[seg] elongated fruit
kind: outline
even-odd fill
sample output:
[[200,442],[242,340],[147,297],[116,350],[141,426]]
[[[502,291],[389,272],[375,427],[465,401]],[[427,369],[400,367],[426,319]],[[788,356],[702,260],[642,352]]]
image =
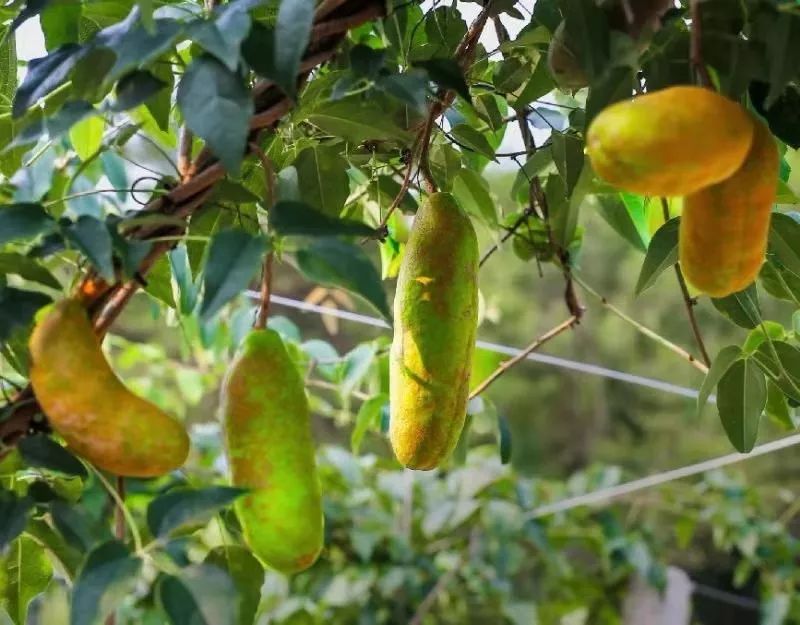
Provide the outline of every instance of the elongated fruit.
[[756,130],[750,151],[741,168],[727,180],[685,197],[679,236],[679,259],[686,278],[696,288],[714,297],[723,297],[746,288],[757,277],[765,256],[771,212],[776,198],[776,188],[779,171],[779,156],[776,144],[768,128],[760,121],[754,120]]
[[82,306],[75,300],[64,300],[46,311],[35,327],[29,342],[31,358],[30,380],[36,397],[51,425],[65,440],[70,448],[100,468],[122,476],[151,477],[161,475],[181,466],[185,460],[189,449],[189,439],[182,425],[157,407],[129,391],[111,369],[101,350],[99,341]]
[[390,370],[390,436],[393,449],[399,461],[409,468],[426,470],[434,468],[449,456],[457,442],[465,421],[469,378],[476,331],[478,310],[478,248],[475,232],[468,217],[449,194],[435,193],[419,207],[400,269],[394,306],[395,321]]
[[728,178],[742,165],[752,142],[754,125],[750,116],[740,105],[711,90],[692,86],[676,86],[614,104],[603,111],[593,120],[587,134],[587,152],[596,173],[608,182],[622,189],[650,196],[680,196],[689,194]]
[[222,388],[221,410],[233,485],[251,489],[251,493],[239,499],[236,508],[248,545],[258,557],[271,567],[288,574],[306,569],[315,562],[323,546],[323,518],[321,496],[315,461],[315,449],[311,429],[309,408],[302,381],[279,335],[273,330],[253,330],[245,340],[229,370]]

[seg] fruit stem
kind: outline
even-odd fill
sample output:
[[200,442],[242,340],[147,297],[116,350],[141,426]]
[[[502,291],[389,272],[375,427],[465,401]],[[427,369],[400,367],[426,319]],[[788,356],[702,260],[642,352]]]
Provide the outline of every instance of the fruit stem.
[[572,277],[585,291],[594,297],[606,308],[632,326],[638,331],[689,362],[693,366],[705,375],[708,373],[708,367],[687,351],[630,317],[621,310],[609,302],[605,297],[601,295],[587,284],[581,277],[573,272]]
[[714,85],[704,61],[702,47],[702,21],[700,15],[700,0],[690,0],[691,31],[690,52],[690,59],[697,75],[698,84],[710,88]]
[[[689,293],[688,288],[679,263],[675,263],[674,267],[689,319],[694,336],[704,362],[707,366],[711,367],[711,360],[707,351],[694,311],[694,307],[696,303]],[[663,213],[665,222],[670,220],[670,216],[669,205],[667,199],[662,197],[661,200]]]
[[142,551],[142,543],[140,534],[133,518],[120,495],[114,487],[103,474],[92,465],[86,462],[86,465],[96,476],[101,483],[105,488],[121,513],[130,532],[133,540],[135,552],[138,553]]
[[265,255],[263,263],[261,284],[259,305],[255,321],[253,327],[258,330],[265,329],[269,313],[272,276],[273,252],[270,251]]

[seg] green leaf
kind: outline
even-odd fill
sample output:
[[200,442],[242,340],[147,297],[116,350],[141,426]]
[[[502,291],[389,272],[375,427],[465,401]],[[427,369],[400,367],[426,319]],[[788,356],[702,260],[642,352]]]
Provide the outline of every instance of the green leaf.
[[171,308],[176,309],[176,304],[172,288],[170,264],[166,257],[161,257],[148,272],[145,278],[146,282],[144,289],[148,294],[164,303]]
[[437,186],[442,191],[451,191],[456,177],[462,168],[461,165],[461,154],[448,144],[442,143],[436,143],[431,146],[429,157],[429,161],[431,172]]
[[103,134],[105,126],[105,122],[103,118],[98,116],[89,116],[84,118],[72,127],[69,132],[69,138],[77,154],[82,161],[86,161],[90,158],[93,157],[102,144]]
[[74,44],[67,44],[58,48],[47,56],[31,60],[28,65],[27,72],[23,81],[16,92],[12,109],[13,118],[18,118],[37,101],[51,92],[65,81],[72,69],[85,52],[84,47]]
[[17,328],[26,327],[32,323],[34,315],[38,310],[52,301],[50,297],[42,293],[23,290],[12,287],[0,285],[0,342],[6,342]]
[[63,228],[64,237],[90,261],[104,279],[112,284],[116,280],[112,254],[112,238],[104,222],[87,215],[82,215],[73,223]]
[[[95,38],[95,45],[100,48],[107,48],[115,54],[115,62],[106,78],[112,79],[122,75],[133,69],[147,65],[172,47],[184,26],[174,19],[155,19],[151,29],[146,28],[140,19],[140,8],[135,5],[128,15],[123,21],[112,25],[98,33]],[[98,81],[106,77],[99,76]]]
[[766,414],[777,423],[786,430],[792,430],[796,429],[798,425],[798,421],[794,414],[794,410],[790,408],[784,394],[776,384],[772,381],[768,379],[767,386],[767,401],[765,409]]
[[343,235],[371,237],[375,235],[375,229],[361,222],[350,219],[336,219],[316,210],[304,202],[288,201],[279,201],[269,212],[269,221],[271,226],[277,234],[284,236],[292,235],[309,236],[328,236]]
[[0,246],[21,239],[29,239],[51,231],[55,226],[54,220],[48,215],[40,204],[28,203],[20,203],[9,205],[0,206]]
[[230,300],[246,288],[260,267],[261,260],[268,247],[267,242],[262,236],[254,236],[240,229],[229,229],[218,232],[211,240],[203,276],[204,293],[200,311],[201,317],[205,320],[209,319]]
[[405,127],[401,127],[392,115],[388,113],[381,105],[372,100],[365,100],[357,95],[333,101],[325,99],[314,105],[309,111],[301,111],[298,116],[298,121],[305,119],[325,132],[343,139],[352,144],[358,144],[368,141],[393,141],[406,145],[411,143],[412,133]]
[[163,537],[182,526],[188,524],[196,524],[205,522],[221,509],[229,505],[237,498],[247,491],[243,489],[221,486],[211,486],[200,489],[176,488],[155,498],[147,508],[147,522],[151,532],[154,536]]
[[17,275],[26,280],[38,283],[59,290],[61,289],[61,285],[51,272],[31,257],[16,253],[0,253],[0,275],[12,274]]
[[[237,69],[240,59],[240,46],[250,31],[251,23],[250,17],[246,11],[247,3],[238,3],[234,2],[223,6],[217,10],[217,16],[213,21],[205,20],[197,20],[189,27],[187,35],[195,42],[226,65],[229,70],[233,72]],[[266,56],[270,51],[263,50]]]
[[36,434],[31,436],[24,437],[18,444],[18,448],[23,459],[27,465],[49,469],[70,475],[75,475],[84,478],[88,475],[83,464],[70,452],[45,434]]
[[81,14],[81,3],[76,0],[63,0],[56,2],[47,2],[47,7],[40,13],[40,23],[45,39],[46,49],[51,50],[68,43],[77,43],[79,39],[79,25]]
[[611,195],[603,194],[597,196],[599,214],[614,230],[637,250],[646,253],[651,239],[648,229],[646,205],[643,198],[630,194],[617,194]]
[[179,245],[172,250],[168,254],[171,273],[174,278],[178,288],[180,299],[178,308],[181,313],[186,314],[191,314],[194,310],[197,302],[198,288],[194,283],[188,257],[187,246],[183,245]]
[[369,371],[377,353],[377,345],[373,342],[369,343],[362,343],[345,355],[342,365],[342,378],[339,384],[340,391],[343,396],[349,396],[358,386]]
[[467,83],[460,65],[454,58],[434,58],[432,59],[416,61],[412,65],[420,68],[426,71],[431,81],[435,82],[439,87],[454,91],[466,101],[471,103],[471,97]]
[[733,363],[719,381],[717,393],[717,406],[721,421],[730,441],[739,452],[746,453],[754,448],[757,437],[760,418],[766,404],[767,395],[766,380],[764,375],[754,362],[743,358]]
[[50,513],[54,524],[56,528],[70,546],[82,553],[90,550],[100,542],[104,542],[112,538],[107,527],[98,525],[95,519],[90,517],[88,511],[80,507],[72,505],[64,501],[57,501],[50,503]]
[[237,545],[226,545],[211,550],[203,563],[215,566],[225,571],[232,580],[235,587],[238,607],[238,625],[250,625],[254,622],[261,596],[261,588],[263,584],[265,575],[263,567],[248,549]]
[[769,238],[770,251],[776,256],[780,263],[795,274],[800,276],[800,224],[787,214],[773,212],[771,220]]
[[240,77],[211,56],[202,56],[192,61],[178,86],[177,101],[189,129],[207,142],[210,148],[230,173],[237,174],[246,148],[250,117],[253,113],[253,102]]
[[70,624],[75,625],[95,625],[119,606],[120,601],[132,592],[142,563],[138,558],[132,557],[122,543],[113,540],[100,545],[89,553],[73,588]]
[[763,341],[753,354],[753,358],[765,373],[781,390],[786,396],[791,398],[795,401],[800,402],[800,350],[789,343],[779,340]]
[[33,501],[28,497],[19,497],[14,493],[4,489],[0,489],[0,553],[2,553],[5,549],[24,529],[33,506]]
[[136,70],[124,76],[117,84],[115,92],[115,100],[110,109],[116,112],[134,108],[152,98],[163,89],[167,83],[158,78],[148,71],[142,70]]
[[10,110],[12,101],[17,88],[17,68],[16,39],[14,33],[9,33],[7,29],[0,28],[0,113],[5,113]]
[[754,283],[746,289],[723,298],[712,298],[711,301],[713,306],[724,316],[735,324],[747,329],[755,328],[761,322],[761,316],[756,285]]
[[298,251],[296,256],[299,268],[309,280],[327,286],[343,288],[363,298],[388,320],[392,318],[378,271],[360,247],[334,238],[320,238],[315,240],[307,247]]
[[772,340],[783,341],[786,337],[786,332],[782,324],[772,321],[767,320],[749,332],[742,347],[742,351],[746,354],[752,354],[765,340]]
[[773,297],[792,302],[800,302],[800,277],[784,268],[774,261],[769,256],[766,263],[762,267],[759,276],[761,284],[766,292]]
[[315,6],[314,0],[281,0],[275,25],[274,76],[271,76],[290,98],[294,99],[297,87],[297,78],[301,61],[309,41]]
[[586,2],[582,0],[561,0],[560,4],[565,24],[565,32],[571,48],[573,48],[581,67],[585,69],[590,78],[595,79],[601,76],[608,63],[609,57],[609,32],[607,19],[602,9],[593,2]]
[[742,352],[738,345],[729,345],[720,350],[713,362],[700,388],[697,400],[697,408],[698,414],[701,414],[713,390],[717,385],[722,377],[734,363],[742,357]]
[[458,202],[468,213],[483,219],[490,225],[498,225],[497,209],[489,190],[489,185],[479,173],[467,168],[461,168],[453,181],[453,187],[452,191]]
[[156,94],[147,99],[145,105],[156,125],[162,131],[169,132],[169,119],[172,103],[172,94],[175,79],[169,62],[157,63],[149,69],[153,76],[163,83],[165,87],[160,89]]
[[458,142],[467,148],[492,160],[494,160],[495,151],[482,133],[467,124],[456,124],[452,129],[451,133]]
[[371,429],[380,430],[381,412],[384,405],[388,404],[388,395],[384,394],[379,394],[364,401],[361,405],[355,419],[355,423],[351,435],[351,450],[354,454],[358,454],[366,432]]
[[338,216],[342,210],[349,194],[349,180],[346,172],[348,165],[342,154],[341,146],[332,146],[328,147],[314,146],[306,149],[299,153],[294,163],[297,173],[301,200],[327,215]]
[[584,145],[582,140],[574,134],[568,134],[557,132],[552,132],[551,137],[553,159],[558,170],[565,182],[567,196],[571,195],[578,181],[583,168],[584,158]]
[[275,30],[257,21],[252,24],[251,29],[241,48],[242,55],[254,72],[260,76],[269,79],[275,75],[274,63],[275,39]]
[[652,286],[661,273],[678,262],[678,235],[680,218],[673,218],[661,226],[653,236],[648,247],[635,290],[637,296]]
[[26,528],[26,533],[32,537],[50,552],[52,558],[55,558],[66,575],[67,579],[71,581],[78,569],[83,559],[83,554],[66,543],[63,537],[53,530],[49,524],[42,520],[33,519],[29,522]]
[[0,562],[0,607],[5,609],[17,625],[25,625],[28,621],[27,617],[30,602],[47,587],[52,577],[52,566],[43,548],[32,539],[22,535],[12,546],[8,553]]

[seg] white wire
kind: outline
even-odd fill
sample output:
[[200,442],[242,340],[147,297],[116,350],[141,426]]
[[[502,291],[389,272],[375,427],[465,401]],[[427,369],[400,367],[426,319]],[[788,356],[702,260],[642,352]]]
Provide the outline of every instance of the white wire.
[[[579,372],[621,381],[693,399],[699,395],[697,390],[650,378],[591,364],[539,353],[531,353],[525,359]],[[314,313],[330,315],[341,319],[375,327],[389,329],[389,325],[383,320],[379,318],[309,303],[277,295],[271,295],[270,301],[276,304]],[[480,348],[510,356],[516,356],[523,351],[518,348],[480,340],[475,344]],[[247,290],[246,294],[251,298],[258,299],[259,293]],[[710,396],[709,402],[714,403],[716,397]]]
[[777,440],[757,446],[749,454],[734,453],[638,479],[615,486],[601,489],[584,494],[571,497],[549,504],[538,506],[528,513],[528,518],[535,519],[570,510],[582,506],[607,502],[613,499],[669,482],[703,473],[774,452],[796,445],[800,443],[800,434],[794,434]]

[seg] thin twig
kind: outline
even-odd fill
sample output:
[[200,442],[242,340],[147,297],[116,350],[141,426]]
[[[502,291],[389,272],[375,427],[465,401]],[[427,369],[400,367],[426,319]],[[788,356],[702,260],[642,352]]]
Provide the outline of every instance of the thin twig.
[[394,212],[403,200],[408,192],[411,183],[414,160],[414,154],[416,147],[416,142],[409,155],[405,173],[399,190],[387,210],[385,215],[376,229],[377,236],[385,238],[388,222]]
[[704,374],[708,374],[708,367],[687,351],[632,318],[611,303],[591,287],[577,275],[573,274],[573,280],[579,284],[585,291],[594,297],[607,309],[635,328],[639,332],[655,341],[667,349],[678,355]]
[[698,81],[702,86],[709,87],[713,85],[708,69],[704,61],[702,46],[702,20],[700,16],[700,0],[690,0],[691,29],[690,52],[690,59],[696,73]]
[[[694,312],[696,301],[690,294],[679,263],[675,263],[674,267],[679,285],[682,295],[689,319],[693,334],[702,358],[706,366],[711,366],[711,360],[703,340],[699,325]],[[665,222],[670,220],[669,205],[666,199],[662,197],[661,200]]]
[[[118,540],[124,541],[126,533],[126,523],[123,508],[115,504],[115,535]],[[120,501],[124,503],[125,497],[125,486],[124,477],[118,476],[116,479],[116,490]]]
[[579,322],[579,318],[573,315],[569,318],[536,339],[518,354],[512,358],[502,363],[470,393],[469,398],[472,399],[478,396],[482,393],[497,379],[510,369],[520,362],[526,359],[529,354],[537,350],[546,343],[560,334],[573,327]]
[[460,563],[440,577],[428,593],[419,604],[416,611],[413,616],[408,625],[421,625],[425,617],[433,607],[438,597],[449,585],[456,576],[460,567]]

